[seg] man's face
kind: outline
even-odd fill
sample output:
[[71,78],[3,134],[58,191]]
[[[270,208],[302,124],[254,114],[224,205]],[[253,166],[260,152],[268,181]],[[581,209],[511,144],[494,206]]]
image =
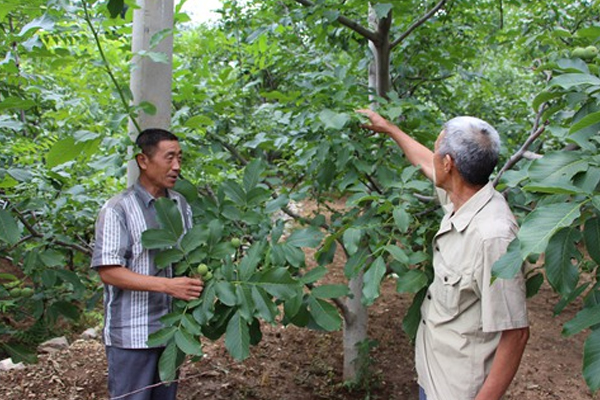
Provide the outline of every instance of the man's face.
[[164,140],[159,142],[154,154],[151,156],[143,154],[137,159],[144,179],[147,184],[151,186],[150,191],[163,191],[174,187],[180,173],[182,157],[182,151],[178,141],[174,140]]

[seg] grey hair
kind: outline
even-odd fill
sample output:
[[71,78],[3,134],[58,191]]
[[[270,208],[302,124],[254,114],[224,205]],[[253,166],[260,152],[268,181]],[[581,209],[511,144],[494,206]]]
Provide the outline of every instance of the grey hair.
[[454,161],[460,175],[467,182],[474,185],[485,185],[498,162],[500,147],[500,138],[498,132],[488,123],[478,118],[467,116],[461,116],[452,119],[444,124],[444,134],[439,144],[438,153],[443,156],[450,155]]

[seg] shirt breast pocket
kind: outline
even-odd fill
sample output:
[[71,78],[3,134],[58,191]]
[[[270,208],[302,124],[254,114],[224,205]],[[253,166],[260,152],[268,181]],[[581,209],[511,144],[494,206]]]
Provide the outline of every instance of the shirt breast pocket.
[[453,319],[459,314],[460,308],[461,280],[462,275],[450,272],[445,272],[436,277],[436,281],[431,285],[430,289],[432,292],[432,299],[438,314],[439,322],[445,322]]

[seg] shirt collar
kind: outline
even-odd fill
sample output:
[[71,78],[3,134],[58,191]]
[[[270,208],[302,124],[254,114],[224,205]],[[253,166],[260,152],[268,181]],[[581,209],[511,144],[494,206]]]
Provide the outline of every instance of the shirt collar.
[[474,217],[491,199],[495,191],[492,181],[490,181],[470,198],[469,200],[460,207],[458,211],[453,212],[453,207],[450,208],[449,213],[445,215],[441,224],[439,233],[445,232],[451,229],[452,225],[459,232],[464,231]]
[[[141,184],[138,179],[133,186],[134,190],[136,194],[142,201],[145,206],[148,207],[157,199],[147,191]],[[173,195],[173,191],[167,188],[166,193],[167,193],[166,197],[172,199],[177,203],[177,198]]]

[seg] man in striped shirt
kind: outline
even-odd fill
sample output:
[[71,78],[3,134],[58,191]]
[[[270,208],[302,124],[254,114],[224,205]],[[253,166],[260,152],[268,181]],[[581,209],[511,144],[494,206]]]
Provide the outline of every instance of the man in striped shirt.
[[147,229],[159,227],[154,203],[157,198],[168,197],[176,203],[182,216],[185,229],[191,228],[191,209],[183,196],[172,190],[180,173],[182,153],[177,137],[168,131],[160,129],[145,129],[135,141],[142,151],[136,156],[141,175],[134,185],[112,198],[103,206],[97,219],[95,244],[91,267],[97,270],[104,285],[104,300],[105,316],[103,336],[106,347],[108,366],[108,386],[111,398],[118,397],[130,400],[167,400],[176,398],[177,384],[159,385],[158,361],[164,348],[149,348],[147,344],[148,336],[161,328],[160,318],[171,311],[171,301],[173,297],[189,301],[200,296],[203,287],[202,280],[185,277],[173,277],[172,268],[158,269],[154,262],[155,251],[145,249],[141,242],[142,233]]

